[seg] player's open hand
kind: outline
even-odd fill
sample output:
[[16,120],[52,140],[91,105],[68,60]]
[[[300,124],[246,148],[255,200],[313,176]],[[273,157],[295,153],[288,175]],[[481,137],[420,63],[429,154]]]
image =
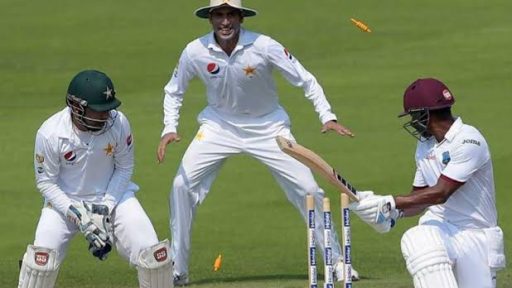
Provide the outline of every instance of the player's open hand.
[[323,126],[321,130],[322,133],[325,133],[332,130],[333,131],[334,131],[338,134],[343,136],[347,136],[354,137],[354,134],[347,128],[337,122],[333,120],[326,122]]
[[173,132],[164,135],[161,139],[157,149],[157,159],[158,163],[162,163],[164,161],[166,149],[167,145],[174,142],[178,142],[182,139],[181,138],[177,133]]

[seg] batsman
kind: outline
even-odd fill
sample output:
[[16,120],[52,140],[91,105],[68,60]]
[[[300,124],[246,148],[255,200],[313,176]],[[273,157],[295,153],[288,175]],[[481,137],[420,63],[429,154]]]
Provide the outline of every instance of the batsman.
[[159,242],[151,222],[135,196],[139,187],[130,180],[133,172],[134,162],[134,143],[128,119],[122,112],[115,110],[122,104],[116,97],[116,93],[111,79],[104,73],[94,70],[86,70],[77,74],[70,82],[66,96],[67,107],[56,113],[44,122],[37,132],[35,143],[35,151],[34,162],[37,187],[44,197],[44,204],[36,231],[34,243],[26,248],[19,277],[19,288],[54,288],[60,267],[71,239],[77,234],[81,235],[91,254],[101,260],[105,260],[113,247],[137,269],[140,288],[172,288],[172,266],[169,254],[169,244],[167,240]]
[[492,159],[486,139],[476,128],[463,122],[461,117],[454,116],[451,109],[455,101],[453,94],[443,82],[433,78],[423,78],[412,82],[405,91],[403,98],[403,111],[400,116],[409,116],[409,121],[404,124],[404,128],[418,140],[415,154],[416,170],[410,194],[396,196],[388,195],[378,195],[371,191],[358,192],[360,202],[354,202],[349,206],[360,218],[381,233],[390,231],[397,219],[403,216],[413,216],[423,213],[418,224],[404,233],[401,240],[401,249],[408,270],[413,279],[415,288],[496,288],[496,272],[505,267],[505,258],[502,228],[498,227]]

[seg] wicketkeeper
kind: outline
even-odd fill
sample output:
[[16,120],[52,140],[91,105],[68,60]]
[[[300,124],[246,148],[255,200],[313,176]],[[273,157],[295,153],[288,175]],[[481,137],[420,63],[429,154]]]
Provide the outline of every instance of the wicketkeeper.
[[106,74],[93,70],[79,72],[71,81],[66,96],[67,107],[53,115],[43,123],[36,135],[34,160],[36,183],[45,200],[37,228],[33,245],[28,245],[23,261],[19,277],[19,288],[54,288],[60,266],[64,258],[70,241],[77,233],[81,234],[85,246],[93,256],[104,261],[114,245],[121,255],[137,268],[140,288],[172,288],[172,266],[169,253],[169,244],[167,240],[159,242],[155,231],[148,217],[135,196],[138,186],[130,181],[134,165],[134,141],[128,120],[122,112],[115,110],[122,103],[117,99],[112,81]]

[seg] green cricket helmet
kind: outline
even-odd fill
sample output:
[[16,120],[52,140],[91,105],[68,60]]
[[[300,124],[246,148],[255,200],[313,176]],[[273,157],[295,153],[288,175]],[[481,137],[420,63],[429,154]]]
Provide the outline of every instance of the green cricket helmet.
[[[97,132],[101,131],[104,132],[106,128],[110,128],[112,125],[107,125],[109,121],[113,124],[114,117],[111,116],[118,114],[110,112],[122,104],[115,96],[115,91],[114,86],[111,80],[105,73],[95,70],[84,70],[75,75],[68,86],[66,101],[67,105],[71,108],[71,112],[78,123],[91,131]],[[90,116],[91,113],[97,115],[95,112],[109,112],[107,117]],[[90,109],[94,112],[89,112]]]

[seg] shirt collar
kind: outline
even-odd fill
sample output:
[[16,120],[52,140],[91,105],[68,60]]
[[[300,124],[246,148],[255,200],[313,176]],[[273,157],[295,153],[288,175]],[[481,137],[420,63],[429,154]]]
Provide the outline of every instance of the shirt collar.
[[73,130],[73,125],[74,125],[71,120],[71,111],[69,107],[65,107],[61,112],[61,118],[59,122],[59,127],[55,128],[59,130],[56,133],[59,138],[71,139],[73,135],[74,131]]
[[444,138],[449,141],[452,142],[455,137],[461,130],[463,126],[464,123],[463,123],[461,118],[459,117],[458,117],[451,126],[447,133],[445,134]]
[[[244,47],[253,44],[256,39],[253,34],[255,34],[249,32],[242,28],[240,28],[240,31],[238,43],[233,52],[243,48]],[[216,41],[214,35],[214,31],[210,32],[207,38],[207,46],[208,48],[218,52],[222,52],[223,51]]]

